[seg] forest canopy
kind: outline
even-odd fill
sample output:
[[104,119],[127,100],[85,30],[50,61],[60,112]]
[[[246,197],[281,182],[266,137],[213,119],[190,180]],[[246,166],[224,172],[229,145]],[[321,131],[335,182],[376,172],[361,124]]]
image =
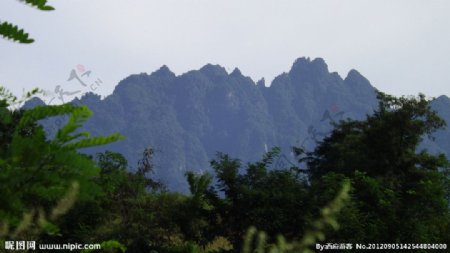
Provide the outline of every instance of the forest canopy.
[[[87,107],[68,104],[53,106],[40,106],[27,110],[10,108],[17,99],[2,87],[1,111],[0,190],[1,240],[11,240],[25,238],[48,243],[85,242],[112,245],[111,250],[131,252],[204,252],[247,251],[255,246],[259,252],[270,249],[285,252],[307,252],[315,242],[384,243],[443,243],[449,241],[449,163],[445,155],[430,155],[426,150],[415,152],[422,137],[444,126],[445,122],[432,110],[424,96],[399,98],[379,93],[379,106],[375,113],[359,121],[348,119],[335,124],[333,131],[312,151],[308,152],[298,147],[293,148],[298,158],[298,165],[274,169],[271,165],[280,154],[280,150],[275,148],[265,154],[259,162],[246,163],[221,152],[211,162],[212,173],[185,173],[191,194],[183,194],[167,190],[163,183],[153,179],[152,147],[144,149],[137,170],[131,171],[127,161],[121,154],[108,151],[91,156],[80,153],[83,148],[123,139],[119,134],[103,137],[91,137],[89,133],[76,131],[91,114]],[[53,139],[48,139],[38,120],[58,115],[68,115],[69,119]],[[280,244],[279,234],[288,244]],[[256,235],[255,244],[247,240]],[[254,227],[263,232],[256,233]]]

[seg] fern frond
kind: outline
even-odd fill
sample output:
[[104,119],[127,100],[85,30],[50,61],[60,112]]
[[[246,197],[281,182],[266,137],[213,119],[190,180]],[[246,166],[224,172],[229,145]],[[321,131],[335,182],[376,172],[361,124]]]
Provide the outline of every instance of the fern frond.
[[12,40],[13,41],[17,41],[17,42],[26,44],[33,43],[35,39],[29,38],[29,34],[25,32],[24,31],[23,29],[19,29],[18,26],[12,24],[8,22],[1,22],[0,25],[0,34],[3,38]]
[[67,123],[64,127],[59,130],[56,136],[56,141],[60,142],[61,143],[66,143],[77,138],[82,136],[89,137],[89,133],[85,132],[83,132],[73,136],[70,136],[70,134],[80,127],[81,127],[83,122],[84,122],[92,115],[92,111],[91,111],[86,107],[88,106],[79,106],[81,107],[76,107],[71,113],[71,115]]
[[46,0],[19,0],[19,1],[34,7],[40,9],[38,10],[46,11],[50,11],[54,10],[54,7],[47,5],[46,6],[47,2]]
[[63,198],[59,200],[57,204],[53,209],[51,213],[50,220],[55,221],[61,216],[66,213],[73,207],[78,195],[79,191],[79,187],[80,187],[78,182],[73,182],[69,190]]
[[71,137],[67,140],[69,141],[74,140],[81,137],[89,138],[90,136],[90,132],[84,131],[72,136],[68,136]]
[[8,105],[16,101],[17,99],[17,97],[10,91],[6,88],[2,86],[0,86],[0,98],[1,100],[5,100],[8,104]]
[[[92,115],[92,111],[89,110],[87,106],[75,106],[71,104],[64,104],[62,105],[55,105],[39,106],[25,111],[17,128],[17,131],[19,131],[29,124],[48,117],[57,116],[61,116],[66,114],[70,114],[70,118],[65,126],[59,130],[54,141],[59,145],[63,145],[66,147],[75,149],[107,144],[115,141],[124,139],[124,137],[119,134],[113,134],[109,136],[104,136],[89,138],[90,133],[86,132],[81,132],[74,135],[70,135],[76,130],[81,127],[83,122],[84,122]],[[87,137],[76,142],[72,142],[80,137]]]
[[125,137],[117,133],[107,136],[102,136],[89,138],[83,139],[77,142],[73,142],[65,145],[65,147],[77,149],[81,148],[85,148],[94,146],[103,145],[120,140],[124,140],[126,138]]
[[62,105],[54,105],[38,106],[34,108],[25,111],[20,121],[17,129],[21,129],[25,126],[29,124],[45,118],[55,116],[67,114],[71,113],[76,110],[77,107],[71,104],[64,104]]
[[17,110],[21,108],[23,103],[28,100],[32,97],[38,94],[43,94],[43,90],[39,89],[40,88],[35,88],[30,91],[23,93],[21,98],[16,97],[13,93],[6,88],[0,85],[0,101],[4,101],[2,106],[6,108],[9,107],[11,111],[12,110]]

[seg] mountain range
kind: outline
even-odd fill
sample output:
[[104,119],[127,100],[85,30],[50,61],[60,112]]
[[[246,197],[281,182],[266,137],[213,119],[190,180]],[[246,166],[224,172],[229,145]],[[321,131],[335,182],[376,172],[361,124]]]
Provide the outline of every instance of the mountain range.
[[[362,119],[377,108],[376,90],[365,77],[355,70],[351,70],[344,79],[338,73],[329,71],[327,65],[323,59],[298,58],[293,64],[289,72],[279,74],[268,87],[263,79],[256,82],[244,75],[236,68],[230,74],[222,66],[209,64],[198,70],[193,70],[177,76],[166,65],[151,74],[142,73],[129,76],[119,82],[112,94],[103,99],[98,95],[89,93],[71,102],[87,105],[94,113],[84,126],[83,130],[89,131],[94,135],[104,135],[119,132],[128,139],[100,147],[89,149],[82,151],[91,154],[107,150],[121,152],[129,162],[131,169],[135,168],[145,148],[152,147],[155,152],[153,161],[155,173],[154,177],[161,179],[170,189],[184,192],[188,190],[184,174],[187,170],[201,172],[209,170],[209,162],[219,152],[226,153],[245,162],[251,162],[260,159],[262,155],[273,147],[280,147],[283,153],[275,162],[274,167],[288,165],[296,160],[290,153],[291,147],[298,146],[310,150],[330,131],[333,122],[348,118],[355,119]],[[450,158],[450,129],[446,128],[437,132],[434,140],[425,137],[419,149],[427,149],[433,153],[444,153]],[[444,95],[432,100],[432,107],[450,124],[450,99]],[[55,124],[55,118],[44,123],[47,131],[52,132],[51,126]],[[43,102],[30,101],[27,106]]]

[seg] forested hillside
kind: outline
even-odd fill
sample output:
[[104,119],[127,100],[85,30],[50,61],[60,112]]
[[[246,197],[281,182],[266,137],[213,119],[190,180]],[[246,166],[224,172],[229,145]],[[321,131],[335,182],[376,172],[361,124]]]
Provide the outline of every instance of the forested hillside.
[[[102,100],[98,95],[89,93],[72,103],[87,105],[94,113],[92,117],[87,121],[83,129],[98,135],[119,132],[128,138],[125,141],[83,151],[92,154],[106,150],[112,150],[123,154],[129,162],[130,166],[135,168],[141,153],[146,147],[152,147],[155,151],[154,160],[156,177],[166,183],[171,189],[186,192],[187,188],[183,175],[188,169],[199,172],[209,170],[209,162],[217,152],[223,152],[239,158],[246,162],[256,161],[267,151],[274,147],[280,147],[284,155],[277,160],[272,167],[284,166],[295,161],[290,153],[293,146],[300,146],[312,150],[318,142],[329,133],[332,123],[346,118],[361,119],[367,114],[372,113],[377,104],[375,90],[366,78],[355,70],[351,70],[343,80],[337,73],[330,73],[323,59],[300,58],[294,62],[290,71],[279,75],[267,88],[262,79],[256,83],[237,69],[229,73],[221,66],[209,64],[200,69],[177,76],[164,66],[149,75],[144,73],[127,77],[119,83],[111,95]],[[450,137],[450,130],[443,130],[438,133],[435,141],[425,140],[423,147],[433,152],[443,152],[450,155],[450,147],[443,137]],[[444,96],[431,103],[445,119],[450,121],[450,99]],[[54,133],[60,123],[56,120],[45,123],[47,129]]]
[[[316,242],[325,241],[349,249],[355,247],[356,243],[387,243],[396,249],[414,249],[418,252],[426,252],[430,249],[446,249],[449,239],[449,162],[444,154],[434,155],[425,151],[415,152],[423,137],[443,128],[446,122],[430,108],[430,102],[424,96],[396,98],[382,93],[377,93],[379,103],[374,113],[359,120],[345,120],[335,125],[329,134],[311,152],[299,145],[293,149],[295,163],[303,166],[286,163],[273,167],[282,155],[278,148],[271,149],[255,162],[247,163],[236,157],[220,152],[210,163],[211,173],[185,172],[184,177],[191,193],[183,194],[168,190],[164,183],[154,178],[153,148],[145,148],[141,154],[137,167],[131,172],[126,159],[119,153],[107,151],[90,156],[78,152],[87,147],[122,141],[123,137],[117,134],[103,137],[77,131],[92,114],[87,107],[68,104],[55,106],[38,106],[26,111],[7,109],[16,100],[2,94],[1,117],[0,188],[2,205],[0,209],[0,243],[28,238],[39,242],[63,244],[69,242],[96,243],[109,252],[144,253],[156,251],[164,253],[189,252],[207,253],[214,252],[311,252]],[[63,115],[69,118],[51,139],[37,121],[50,117]]]

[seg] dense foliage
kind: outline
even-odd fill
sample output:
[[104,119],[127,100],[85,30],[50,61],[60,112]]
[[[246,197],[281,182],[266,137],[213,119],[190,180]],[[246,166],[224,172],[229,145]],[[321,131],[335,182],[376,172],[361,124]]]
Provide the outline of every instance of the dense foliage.
[[[57,237],[64,232],[58,229],[62,223],[58,218],[69,210],[75,202],[80,203],[95,202],[96,198],[103,195],[103,189],[94,181],[100,170],[94,161],[87,156],[79,154],[77,149],[97,145],[101,145],[124,138],[117,134],[104,137],[90,137],[89,133],[76,131],[83,122],[91,115],[91,111],[85,106],[77,107],[70,104],[54,106],[39,106],[26,111],[13,108],[21,102],[5,89],[0,86],[0,113],[1,117],[0,126],[1,131],[0,138],[1,147],[0,152],[0,200],[1,204],[0,215],[2,239],[11,239],[23,237],[30,238],[43,234],[43,236]],[[60,129],[54,139],[48,140],[42,127],[37,122],[45,118],[60,115],[70,115],[67,124]],[[29,96],[39,91],[35,90],[27,95]]]
[[[80,149],[101,145],[123,139],[118,133],[103,137],[90,137],[90,133],[79,129],[93,113],[86,107],[69,104],[35,107],[28,110],[16,109],[15,105],[22,102],[0,86],[0,242],[2,247],[5,240],[35,240],[39,243],[101,243],[104,252],[144,253],[149,252],[254,252],[261,253],[311,252],[316,241],[367,243],[442,243],[450,241],[450,199],[449,162],[444,155],[431,155],[425,150],[418,150],[424,134],[430,135],[446,124],[430,107],[430,102],[423,97],[396,98],[378,92],[379,109],[362,120],[346,120],[335,124],[332,132],[311,152],[305,152],[304,140],[313,141],[324,133],[303,121],[334,120],[333,116],[349,112],[332,110],[333,115],[325,108],[338,102],[344,109],[357,105],[361,106],[354,116],[360,116],[371,106],[373,87],[354,70],[345,80],[329,72],[323,60],[299,59],[290,72],[276,78],[270,90],[260,83],[257,87],[237,69],[228,75],[222,67],[207,65],[197,72],[190,72],[178,78],[165,67],[150,76],[145,75],[133,76],[124,81],[104,105],[96,108],[107,121],[99,122],[102,127],[121,126],[129,129],[127,122],[134,122],[130,132],[132,142],[153,140],[153,146],[175,153],[191,150],[182,155],[185,159],[163,161],[170,169],[191,162],[207,158],[206,150],[236,151],[247,158],[253,158],[266,149],[261,160],[244,165],[242,161],[220,152],[210,164],[215,174],[186,172],[185,179],[190,191],[189,195],[168,191],[163,182],[152,179],[154,148],[145,148],[136,168],[130,168],[123,154],[107,151],[98,153],[95,157],[80,153]],[[292,139],[302,146],[293,148],[299,160],[298,164],[274,164],[282,155],[278,147],[267,151],[267,143],[292,144]],[[8,22],[0,22],[0,36],[22,43],[34,42],[23,30]],[[67,123],[49,138],[40,123],[45,119],[66,115]],[[21,0],[41,10],[54,10],[43,0]],[[310,97],[320,100],[338,99],[318,106],[311,106]],[[141,102],[125,111],[120,105],[131,100]],[[178,184],[180,177],[172,170],[164,173]],[[98,99],[85,97],[84,102],[99,105]],[[446,108],[446,101],[440,100],[438,106]],[[353,99],[340,99],[343,93]],[[156,127],[149,124],[155,121],[162,125]],[[306,129],[310,136],[303,139]],[[39,91],[34,89],[27,98]],[[141,121],[149,112],[152,116]],[[201,162],[190,165],[201,167]]]
[[[314,151],[306,152],[300,147],[294,148],[300,163],[274,169],[273,164],[280,156],[280,149],[275,148],[266,153],[260,161],[246,163],[219,152],[210,164],[214,174],[187,172],[185,176],[190,191],[188,195],[169,191],[163,183],[154,179],[153,148],[145,148],[136,168],[131,169],[123,155],[108,151],[92,156],[79,153],[79,149],[122,139],[117,134],[106,137],[90,137],[88,133],[77,130],[92,113],[84,106],[65,105],[51,106],[39,106],[29,110],[15,110],[10,107],[14,99],[2,88],[0,171],[0,219],[9,232],[0,233],[1,239],[28,238],[47,243],[102,243],[116,251],[143,253],[152,251],[163,252],[250,252],[254,246],[257,252],[307,252],[315,241],[372,243],[376,242],[421,243],[443,243],[449,241],[449,191],[448,162],[444,155],[430,155],[425,151],[415,152],[423,135],[431,133],[446,123],[432,111],[425,97],[397,98],[379,93],[379,109],[362,121],[346,120],[336,124],[331,134],[322,141]],[[59,129],[54,138],[48,138],[38,122],[44,118],[63,114],[69,115],[66,125]],[[25,219],[29,220],[27,227],[22,226]],[[256,233],[254,227],[263,232]]]
[[[379,109],[363,121],[346,120],[338,124],[330,135],[313,151],[300,160],[307,162],[313,191],[319,193],[333,185],[336,179],[349,178],[354,189],[352,201],[343,214],[340,220],[344,228],[334,235],[337,241],[345,239],[356,242],[366,241],[379,242],[417,242],[450,241],[449,200],[449,162],[444,155],[431,155],[425,150],[416,150],[422,138],[444,126],[445,122],[430,108],[429,102],[421,95],[416,98],[396,98],[379,92]],[[321,203],[319,198],[317,204]]]

